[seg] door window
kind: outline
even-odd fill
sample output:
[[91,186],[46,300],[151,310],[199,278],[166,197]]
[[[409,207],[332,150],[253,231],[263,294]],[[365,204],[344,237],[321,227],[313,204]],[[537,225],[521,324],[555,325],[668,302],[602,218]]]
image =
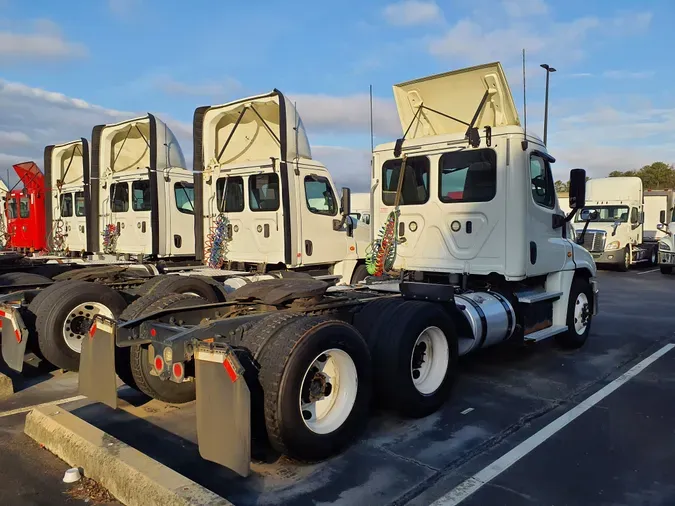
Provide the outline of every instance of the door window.
[[334,216],[337,214],[337,204],[335,195],[328,179],[320,176],[309,175],[304,178],[304,182],[306,202],[309,211],[315,214]]
[[277,174],[261,174],[249,177],[249,208],[253,211],[275,211],[279,209],[280,202],[279,193],[279,178]]
[[20,218],[28,218],[30,214],[29,205],[29,201],[28,197],[21,197],[20,200]]
[[11,219],[15,219],[18,217],[17,202],[15,198],[10,196],[10,200],[8,204],[8,210],[9,218]]
[[73,216],[73,197],[71,193],[67,193],[60,196],[60,203],[61,217],[64,218]]
[[458,151],[442,154],[439,163],[439,200],[444,203],[461,202],[486,202],[492,200],[496,194],[496,153],[491,149],[477,149],[479,150]]
[[217,207],[219,212],[240,212],[244,210],[244,190],[243,177],[227,177],[219,178],[216,183],[216,189]]
[[639,218],[638,209],[634,207],[631,210],[630,220],[631,224],[635,225],[639,223]]
[[530,159],[531,189],[534,202],[538,205],[553,209],[555,200],[555,189],[550,166],[544,159],[536,155],[532,155]]
[[111,184],[110,194],[111,196],[111,211],[116,213],[123,212],[127,212],[129,209],[129,190],[128,183],[124,182],[125,183],[115,183]]
[[75,215],[78,217],[84,217],[86,213],[85,210],[85,201],[84,192],[76,192],[74,196],[75,196]]
[[[406,167],[401,192],[400,205],[409,205],[422,204],[428,201],[429,195],[429,176],[430,164],[427,157],[411,157],[406,160]],[[388,160],[383,164],[382,171],[382,200],[385,205],[390,206],[395,205],[400,172],[401,172],[401,160]]]
[[194,186],[192,183],[180,182],[174,183],[174,190],[176,205],[179,212],[194,215]]
[[144,180],[142,181],[134,181],[132,184],[132,193],[133,197],[132,202],[132,207],[134,211],[149,211],[152,209],[151,190],[151,184],[149,180]]

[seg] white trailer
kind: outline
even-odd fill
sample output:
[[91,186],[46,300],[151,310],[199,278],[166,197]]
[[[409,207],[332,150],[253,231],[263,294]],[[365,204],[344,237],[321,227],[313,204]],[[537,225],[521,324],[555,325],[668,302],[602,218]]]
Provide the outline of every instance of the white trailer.
[[[371,260],[384,276],[368,278],[362,288],[332,287],[312,279],[268,280],[250,284],[228,295],[227,303],[208,305],[189,295],[137,299],[120,321],[97,315],[83,349],[80,373],[80,393],[117,407],[115,371],[125,364],[120,351],[128,349],[136,371],[132,385],[158,399],[173,402],[197,401],[197,432],[201,456],[246,476],[250,470],[252,431],[259,429],[275,450],[305,461],[329,457],[354,441],[365,425],[372,397],[381,406],[409,416],[423,417],[437,410],[450,395],[459,356],[503,342],[532,343],[553,337],[563,346],[577,348],[586,342],[597,307],[596,268],[592,256],[569,237],[556,195],[550,165],[555,161],[539,138],[523,131],[501,64],[494,63],[412,81],[393,87],[404,137],[374,149],[372,179],[373,223],[384,224],[384,235],[373,236],[376,254]],[[571,171],[570,206],[575,210],[584,206],[585,170]],[[351,213],[346,191],[342,200],[343,216]]]
[[[586,208],[575,217],[575,226],[578,236],[586,229],[583,239],[583,246],[590,251],[597,264],[614,265],[623,270],[627,270],[633,265],[643,263],[657,264],[658,246],[656,237],[658,217],[666,201],[659,194],[644,192],[642,180],[637,177],[610,177],[594,179],[587,182]],[[584,226],[584,220],[589,220],[590,226]]]

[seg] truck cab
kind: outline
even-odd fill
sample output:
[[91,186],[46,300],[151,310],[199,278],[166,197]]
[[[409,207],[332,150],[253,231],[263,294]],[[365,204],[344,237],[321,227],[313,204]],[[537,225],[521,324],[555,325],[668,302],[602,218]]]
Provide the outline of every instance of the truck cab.
[[227,266],[238,269],[263,271],[271,269],[327,270],[349,282],[360,259],[364,258],[370,235],[369,226],[350,218],[328,170],[319,162],[312,158],[310,145],[303,123],[294,106],[279,90],[247,98],[222,105],[199,107],[194,114],[194,163],[196,218],[195,237],[197,257],[212,267]]
[[89,206],[89,187],[84,184],[89,181],[90,162],[89,155],[89,145],[86,138],[60,144],[46,146],[44,150],[44,162],[46,185],[46,206],[45,210],[47,239],[51,250],[55,252],[73,253],[86,251],[87,243],[87,210]]
[[[592,179],[587,183],[586,208],[575,217],[575,226],[578,236],[586,228],[583,238],[583,245],[593,256],[597,264],[617,266],[620,270],[627,270],[632,265],[639,263],[657,263],[657,244],[654,234],[645,234],[645,228],[656,232],[656,218],[658,211],[654,212],[651,207],[659,205],[659,201],[644,192],[642,180],[637,177],[612,177]],[[645,222],[645,214],[651,216],[653,221],[649,227]],[[584,225],[585,220],[589,222],[588,227]]]
[[193,230],[194,226],[193,174],[185,168],[185,159],[175,136],[168,126],[151,113],[147,115],[115,124],[95,126],[92,132],[91,181],[92,226],[87,229],[87,249],[92,252],[119,253],[156,258],[194,256]]
[[32,251],[41,251],[47,249],[47,243],[45,233],[45,184],[44,177],[38,166],[32,161],[12,165],[24,187],[20,190],[16,189],[7,194],[7,218],[8,248]]

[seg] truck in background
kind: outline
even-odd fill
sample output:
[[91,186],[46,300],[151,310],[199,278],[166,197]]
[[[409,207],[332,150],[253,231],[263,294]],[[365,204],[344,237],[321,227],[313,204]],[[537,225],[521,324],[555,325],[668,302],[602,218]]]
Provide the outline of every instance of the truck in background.
[[637,177],[610,177],[589,180],[587,184],[586,203],[584,210],[575,217],[575,228],[578,237],[584,228],[583,245],[592,255],[598,265],[613,265],[624,271],[628,270],[632,265],[646,263],[655,265],[658,260],[658,239],[661,233],[657,228],[660,212],[668,209],[672,196],[671,192],[644,191],[642,180]]
[[661,234],[658,241],[659,253],[658,258],[659,268],[661,273],[667,275],[672,274],[675,263],[675,240],[673,236],[673,231],[675,231],[675,203],[672,198],[672,190],[667,190],[671,197],[667,207],[660,211],[658,229]]
[[371,197],[370,193],[351,193],[351,215],[366,225],[371,225]]
[[6,248],[31,252],[45,250],[47,245],[45,234],[45,179],[39,167],[32,161],[12,165],[23,186],[22,190],[14,189],[7,194],[6,210],[7,214],[7,229],[8,239]]

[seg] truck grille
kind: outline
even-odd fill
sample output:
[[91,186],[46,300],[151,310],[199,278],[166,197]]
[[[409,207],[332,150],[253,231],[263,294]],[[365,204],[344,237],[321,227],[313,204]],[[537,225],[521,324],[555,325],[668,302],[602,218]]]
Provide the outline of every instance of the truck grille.
[[[590,252],[603,252],[605,247],[606,235],[606,231],[599,231],[587,230],[584,239],[582,246]],[[582,234],[578,231],[577,238]]]

